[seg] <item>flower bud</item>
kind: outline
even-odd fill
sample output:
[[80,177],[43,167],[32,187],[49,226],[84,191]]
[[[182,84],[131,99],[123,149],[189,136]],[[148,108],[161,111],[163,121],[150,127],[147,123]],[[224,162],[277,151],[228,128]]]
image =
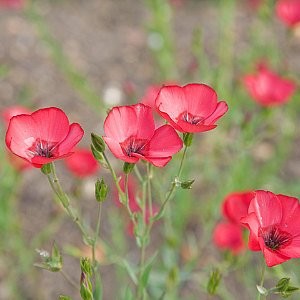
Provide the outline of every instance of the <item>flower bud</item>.
[[188,180],[183,182],[182,181],[180,185],[182,189],[190,189],[192,188],[192,184],[193,184],[195,180],[194,179],[192,180]]
[[93,290],[91,280],[92,272],[92,268],[90,260],[87,258],[81,258],[80,263],[81,269],[80,288],[80,293],[83,300],[92,300],[93,298]]
[[207,292],[211,295],[217,294],[216,293],[217,289],[221,280],[222,276],[219,270],[217,269],[216,269],[211,273],[207,286]]
[[47,175],[51,173],[51,165],[49,162],[48,164],[44,164],[41,169],[42,173],[46,175]]
[[109,190],[107,183],[106,185],[103,179],[101,179],[101,181],[98,179],[95,184],[95,195],[96,199],[98,202],[102,202],[105,201],[106,198]]
[[123,166],[123,171],[126,175],[127,174],[131,173],[135,165],[136,164],[132,163],[125,162]]
[[92,144],[96,150],[100,152],[104,152],[105,150],[105,144],[102,138],[102,137],[99,136],[93,133],[91,133],[91,136]]

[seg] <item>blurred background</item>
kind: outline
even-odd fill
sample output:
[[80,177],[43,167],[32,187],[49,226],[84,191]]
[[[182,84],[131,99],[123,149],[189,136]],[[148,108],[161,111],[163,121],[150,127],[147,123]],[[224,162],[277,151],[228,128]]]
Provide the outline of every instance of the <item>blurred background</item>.
[[[66,112],[71,122],[79,122],[86,132],[80,146],[89,149],[91,131],[101,135],[106,112],[112,106],[136,103],[145,97],[149,88],[172,82],[182,85],[192,82],[203,82],[213,86],[220,100],[227,100],[229,111],[214,131],[197,135],[188,156],[183,174],[183,178],[196,180],[192,190],[179,190],[172,202],[165,222],[161,221],[154,228],[148,252],[160,251],[149,281],[152,299],[158,299],[162,292],[166,291],[164,299],[204,299],[209,275],[215,269],[221,270],[222,278],[218,291],[208,299],[255,299],[262,255],[245,250],[237,256],[229,250],[224,252],[213,244],[212,236],[215,225],[222,219],[220,205],[227,194],[236,191],[263,189],[299,197],[300,156],[299,113],[300,40],[299,27],[290,28],[279,19],[275,12],[276,1],[224,0],[85,0],[65,0],[9,1],[0,0],[0,108],[2,112],[13,105],[21,105],[32,111],[42,107],[57,106]],[[75,283],[80,281],[79,257],[89,255],[89,250],[82,240],[80,233],[55,200],[45,176],[37,169],[25,168],[9,156],[4,141],[1,145],[0,165],[0,300],[25,299],[57,299],[62,294],[70,295],[74,299],[80,299],[79,293],[58,273],[52,273],[32,266],[41,260],[39,253],[44,249],[49,252],[55,240],[63,254],[64,271]],[[295,82],[296,91],[285,104],[265,107],[251,98],[242,79],[245,75],[255,73],[258,63],[267,65],[276,73]],[[100,236],[110,244],[120,256],[134,262],[138,252],[134,238],[128,234],[128,218],[124,210],[116,205],[112,183],[109,199],[104,205]],[[56,164],[61,181],[88,224],[93,227],[96,222],[94,191],[94,181],[102,176],[110,181],[109,172],[101,167],[91,176],[78,178],[61,161]],[[97,253],[101,268],[104,299],[123,299],[124,289],[131,284],[126,268],[100,245]],[[282,276],[290,277],[294,284],[300,286],[298,259],[270,269],[267,275],[266,285],[272,286]],[[177,169],[179,157],[175,157],[167,170],[158,170],[153,180],[158,182],[163,171],[162,193],[166,191]],[[3,141],[7,125],[3,117],[0,133]],[[123,165],[111,156],[113,165],[120,171]],[[157,206],[161,201],[156,193]]]

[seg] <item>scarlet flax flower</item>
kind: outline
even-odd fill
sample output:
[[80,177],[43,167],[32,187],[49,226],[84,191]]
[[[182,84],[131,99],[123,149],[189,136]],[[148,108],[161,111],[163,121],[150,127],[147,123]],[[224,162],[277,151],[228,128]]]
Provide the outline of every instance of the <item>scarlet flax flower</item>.
[[7,130],[5,141],[9,150],[16,155],[26,160],[39,169],[45,164],[52,162],[54,160],[66,157],[73,153],[73,149],[82,138],[84,133],[82,127],[77,123],[69,124],[69,121],[66,115],[61,109],[54,107],[50,107],[37,110],[31,114],[26,115],[24,114],[12,117]]
[[97,162],[92,153],[89,149],[80,148],[76,148],[73,154],[65,159],[65,163],[67,167],[76,177],[80,177],[81,178],[91,176],[98,172],[99,166],[98,162]]
[[290,27],[294,27],[300,25],[300,0],[279,0],[276,5],[276,12],[279,19],[288,26]]
[[254,100],[263,106],[269,106],[280,105],[286,103],[295,91],[296,85],[292,80],[282,78],[277,74],[271,70],[264,64],[260,64],[257,68],[257,73],[244,76],[243,81],[244,85],[248,92]]
[[166,86],[162,87],[156,99],[156,107],[161,116],[165,119],[177,130],[181,132],[188,133],[202,132],[214,129],[216,127],[215,122],[227,112],[228,108],[226,102],[222,101],[218,102],[216,92],[210,87],[204,84],[198,84],[188,84],[182,87],[177,85]]
[[220,222],[215,228],[213,234],[213,241],[215,245],[219,248],[223,250],[229,250],[233,252],[234,254],[238,254],[240,252],[244,249],[244,245],[242,233],[242,228],[238,224],[230,222]]
[[156,129],[155,128],[154,121],[151,108],[142,104],[137,104],[135,105],[114,107],[109,113],[104,123],[104,129],[105,135],[103,138],[111,151],[117,158],[129,163],[136,163],[141,159],[149,162],[156,166],[161,167],[165,166],[171,159],[173,155],[179,151],[182,147],[182,141],[174,129],[169,125],[164,125]]
[[247,216],[241,219],[241,222],[247,226],[250,231],[249,242],[249,248],[254,251],[262,251],[266,262],[267,266],[271,267],[282,263],[292,258],[300,258],[300,212],[299,199],[281,194],[277,195],[268,191],[259,190],[255,192],[255,196],[252,200],[249,207]]

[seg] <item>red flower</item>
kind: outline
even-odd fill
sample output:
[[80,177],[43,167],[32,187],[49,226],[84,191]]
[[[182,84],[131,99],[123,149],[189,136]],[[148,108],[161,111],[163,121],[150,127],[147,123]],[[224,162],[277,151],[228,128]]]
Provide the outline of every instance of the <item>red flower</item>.
[[35,167],[40,168],[45,164],[49,163],[54,160],[62,158],[71,155],[74,147],[81,139],[84,133],[79,124],[75,123],[69,124],[69,120],[63,111],[55,107],[51,107],[49,108],[39,109],[31,114],[14,116],[10,121],[6,135],[6,144],[10,151],[29,162]]
[[6,125],[7,127],[9,123],[11,118],[17,115],[24,114],[29,114],[31,113],[30,110],[25,107],[15,105],[17,106],[12,106],[5,108],[2,112],[2,116],[4,121]]
[[248,211],[249,205],[251,201],[254,196],[253,192],[248,191],[246,192],[237,192],[227,195],[223,202],[222,209],[223,216],[227,218],[230,221],[237,224],[240,224],[240,219],[248,214]]
[[249,248],[254,251],[262,251],[266,260],[266,264],[270,267],[279,264],[292,258],[296,258],[300,257],[300,208],[298,199],[296,198],[283,195],[276,195],[271,192],[260,190],[262,191],[256,191],[255,196],[251,202],[248,211],[248,215],[240,220],[250,229],[249,244]]
[[242,227],[237,224],[230,222],[220,222],[215,228],[213,234],[213,240],[215,245],[219,248],[223,250],[229,250],[236,254],[243,250],[244,246],[242,232]]
[[86,177],[94,175],[98,170],[99,166],[93,155],[90,150],[81,148],[76,148],[78,149],[75,149],[73,154],[65,159],[65,162],[67,167],[75,176],[80,177]]
[[151,108],[142,104],[137,104],[135,105],[114,107],[109,113],[104,123],[105,136],[103,137],[111,152],[118,158],[129,163],[135,163],[142,159],[148,161],[154,165],[159,167],[163,167],[171,160],[172,156],[182,148],[182,142],[174,129],[168,125],[164,125],[155,130],[154,121]]
[[24,4],[24,0],[0,0],[0,6],[11,8],[21,8]]
[[300,0],[279,0],[276,5],[276,13],[280,20],[288,26],[292,27],[296,26],[300,24]]
[[272,71],[268,69],[265,65],[258,65],[258,73],[245,76],[243,80],[246,88],[249,93],[254,100],[260,104],[264,106],[268,106],[279,105],[287,102],[294,92],[296,87],[293,81],[286,79],[281,78],[281,77]]
[[166,119],[176,130],[183,132],[190,132],[190,133],[207,131],[216,128],[215,122],[227,112],[228,107],[225,101],[218,102],[216,92],[208,86],[204,84],[189,84],[182,87],[175,85],[162,87],[156,100],[156,106],[158,111],[164,119]]

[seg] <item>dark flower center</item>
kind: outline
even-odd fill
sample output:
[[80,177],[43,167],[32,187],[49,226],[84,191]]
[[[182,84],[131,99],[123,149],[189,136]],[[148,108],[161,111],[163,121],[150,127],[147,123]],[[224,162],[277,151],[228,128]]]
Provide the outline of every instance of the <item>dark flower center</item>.
[[122,149],[124,154],[128,156],[132,156],[132,153],[135,153],[143,155],[143,154],[145,151],[145,147],[148,141],[147,139],[140,139],[133,136],[132,136],[128,138],[124,141],[125,142],[120,143],[120,145]]
[[180,119],[188,123],[193,125],[197,125],[203,122],[204,121],[204,117],[199,116],[195,116],[190,113],[186,111],[187,112],[182,113],[179,117],[178,119]]
[[271,226],[263,228],[260,229],[260,235],[263,239],[266,246],[267,247],[272,250],[278,250],[283,247],[288,245],[292,241],[292,237],[290,233],[281,230],[278,226],[274,225]]
[[53,151],[56,145],[56,143],[45,141],[38,138],[28,150],[29,155],[32,157],[38,156],[50,158],[54,156],[53,153]]

